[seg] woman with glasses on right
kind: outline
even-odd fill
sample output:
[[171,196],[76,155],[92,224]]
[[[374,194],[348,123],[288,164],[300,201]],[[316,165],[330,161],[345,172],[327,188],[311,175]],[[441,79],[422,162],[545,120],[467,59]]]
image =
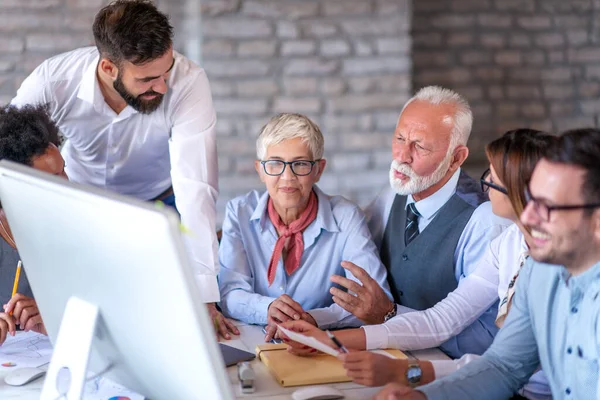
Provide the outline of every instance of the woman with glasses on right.
[[269,341],[276,331],[276,323],[301,319],[322,328],[357,326],[361,324],[357,318],[334,303],[330,291],[330,275],[340,274],[359,282],[340,265],[346,260],[359,265],[383,288],[388,297],[392,299],[386,279],[387,274],[372,240],[363,214],[359,207],[340,196],[328,196],[316,186],[326,165],[323,155],[324,139],[319,127],[305,116],[297,114],[280,114],[269,121],[263,128],[257,140],[257,159],[254,167],[267,190],[263,192],[253,191],[230,201],[227,205],[219,251],[221,306],[225,315],[248,323],[267,325],[265,340]]

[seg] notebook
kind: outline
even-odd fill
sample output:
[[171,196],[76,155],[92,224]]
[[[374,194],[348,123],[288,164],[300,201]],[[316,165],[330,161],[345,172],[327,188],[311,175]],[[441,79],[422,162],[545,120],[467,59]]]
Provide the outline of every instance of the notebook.
[[[256,347],[256,354],[260,361],[263,362],[280,385],[285,387],[307,385],[344,382],[350,382],[352,379],[346,376],[346,372],[341,363],[337,358],[327,354],[321,354],[305,357],[296,356],[289,353],[286,344],[261,344]],[[389,356],[400,359],[408,358],[402,351],[393,349],[383,350]]]

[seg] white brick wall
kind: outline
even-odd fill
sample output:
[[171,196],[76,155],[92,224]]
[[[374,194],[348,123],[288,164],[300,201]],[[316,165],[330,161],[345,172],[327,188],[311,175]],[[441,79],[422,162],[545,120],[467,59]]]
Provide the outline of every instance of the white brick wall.
[[[218,206],[221,217],[226,200],[252,189],[262,187],[254,170],[255,138],[263,124],[276,113],[287,111],[306,113],[320,125],[325,135],[328,167],[320,183],[324,190],[333,194],[342,194],[365,205],[386,181],[390,158],[390,141],[398,112],[411,90],[410,61],[410,0],[205,0],[158,0],[158,6],[170,15],[176,30],[176,47],[182,51],[199,39],[188,35],[199,27],[189,25],[197,20],[189,10],[201,9],[202,54],[204,67],[209,76],[219,120],[218,125],[219,174],[221,195]],[[91,26],[95,12],[109,0],[0,0],[0,103],[6,103],[11,99],[22,81],[41,61],[55,54],[92,43]]]

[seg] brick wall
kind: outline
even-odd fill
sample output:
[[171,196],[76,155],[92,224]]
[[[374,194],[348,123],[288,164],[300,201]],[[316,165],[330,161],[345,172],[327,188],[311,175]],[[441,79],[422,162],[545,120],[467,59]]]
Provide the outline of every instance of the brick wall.
[[474,109],[475,121],[470,143],[472,154],[470,164],[481,164],[484,157],[482,150],[486,142],[509,129],[519,127],[533,127],[557,132],[569,128],[598,125],[600,84],[600,0],[420,0],[414,2],[412,31],[413,43],[413,84],[415,88],[430,84],[442,84],[453,88],[466,95]]
[[303,112],[319,124],[325,136],[325,155],[328,160],[328,168],[321,180],[321,187],[330,193],[342,194],[363,204],[367,203],[388,179],[391,137],[399,110],[410,94],[410,45],[409,30],[410,12],[408,0],[302,0],[253,1],[249,0],[215,0],[203,2],[203,64],[209,76],[218,115],[221,199],[225,200],[254,188],[264,188],[254,172],[255,140],[262,125],[274,114],[280,112]]
[[[221,195],[218,206],[221,216],[226,200],[254,188],[263,188],[254,171],[255,139],[261,126],[275,113],[289,111],[306,113],[320,125],[325,135],[328,166],[320,185],[329,193],[342,194],[365,205],[386,182],[390,159],[390,140],[399,110],[410,94],[410,0],[258,0],[159,0],[158,6],[170,15],[176,30],[176,48],[198,60],[200,43],[204,68],[209,75],[218,116],[218,139]],[[108,0],[0,0],[0,102],[7,103],[29,72],[45,59],[55,54],[92,43],[91,24],[96,11]],[[198,11],[202,7],[201,23]]]

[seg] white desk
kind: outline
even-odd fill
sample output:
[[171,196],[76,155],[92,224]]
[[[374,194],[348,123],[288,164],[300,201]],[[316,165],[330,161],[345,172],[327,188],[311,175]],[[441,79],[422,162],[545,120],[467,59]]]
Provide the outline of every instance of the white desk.
[[[286,400],[291,399],[291,393],[298,388],[293,387],[289,388],[281,387],[272,377],[265,366],[255,359],[251,364],[257,376],[255,383],[256,392],[251,394],[242,394],[239,382],[237,378],[237,367],[229,367],[227,371],[232,385],[233,391],[237,398],[251,399]],[[0,369],[0,400],[38,400],[42,389],[43,378],[21,387],[14,387],[7,385],[4,381],[4,376],[11,371]],[[241,324],[237,325],[242,334],[226,344],[248,351],[253,352],[257,344],[263,343],[265,337],[259,326]],[[346,399],[370,399],[380,388],[367,387],[350,382],[350,383],[330,384],[345,393]],[[430,360],[449,359],[444,353],[437,349],[430,349],[406,353],[410,356],[419,359]]]

